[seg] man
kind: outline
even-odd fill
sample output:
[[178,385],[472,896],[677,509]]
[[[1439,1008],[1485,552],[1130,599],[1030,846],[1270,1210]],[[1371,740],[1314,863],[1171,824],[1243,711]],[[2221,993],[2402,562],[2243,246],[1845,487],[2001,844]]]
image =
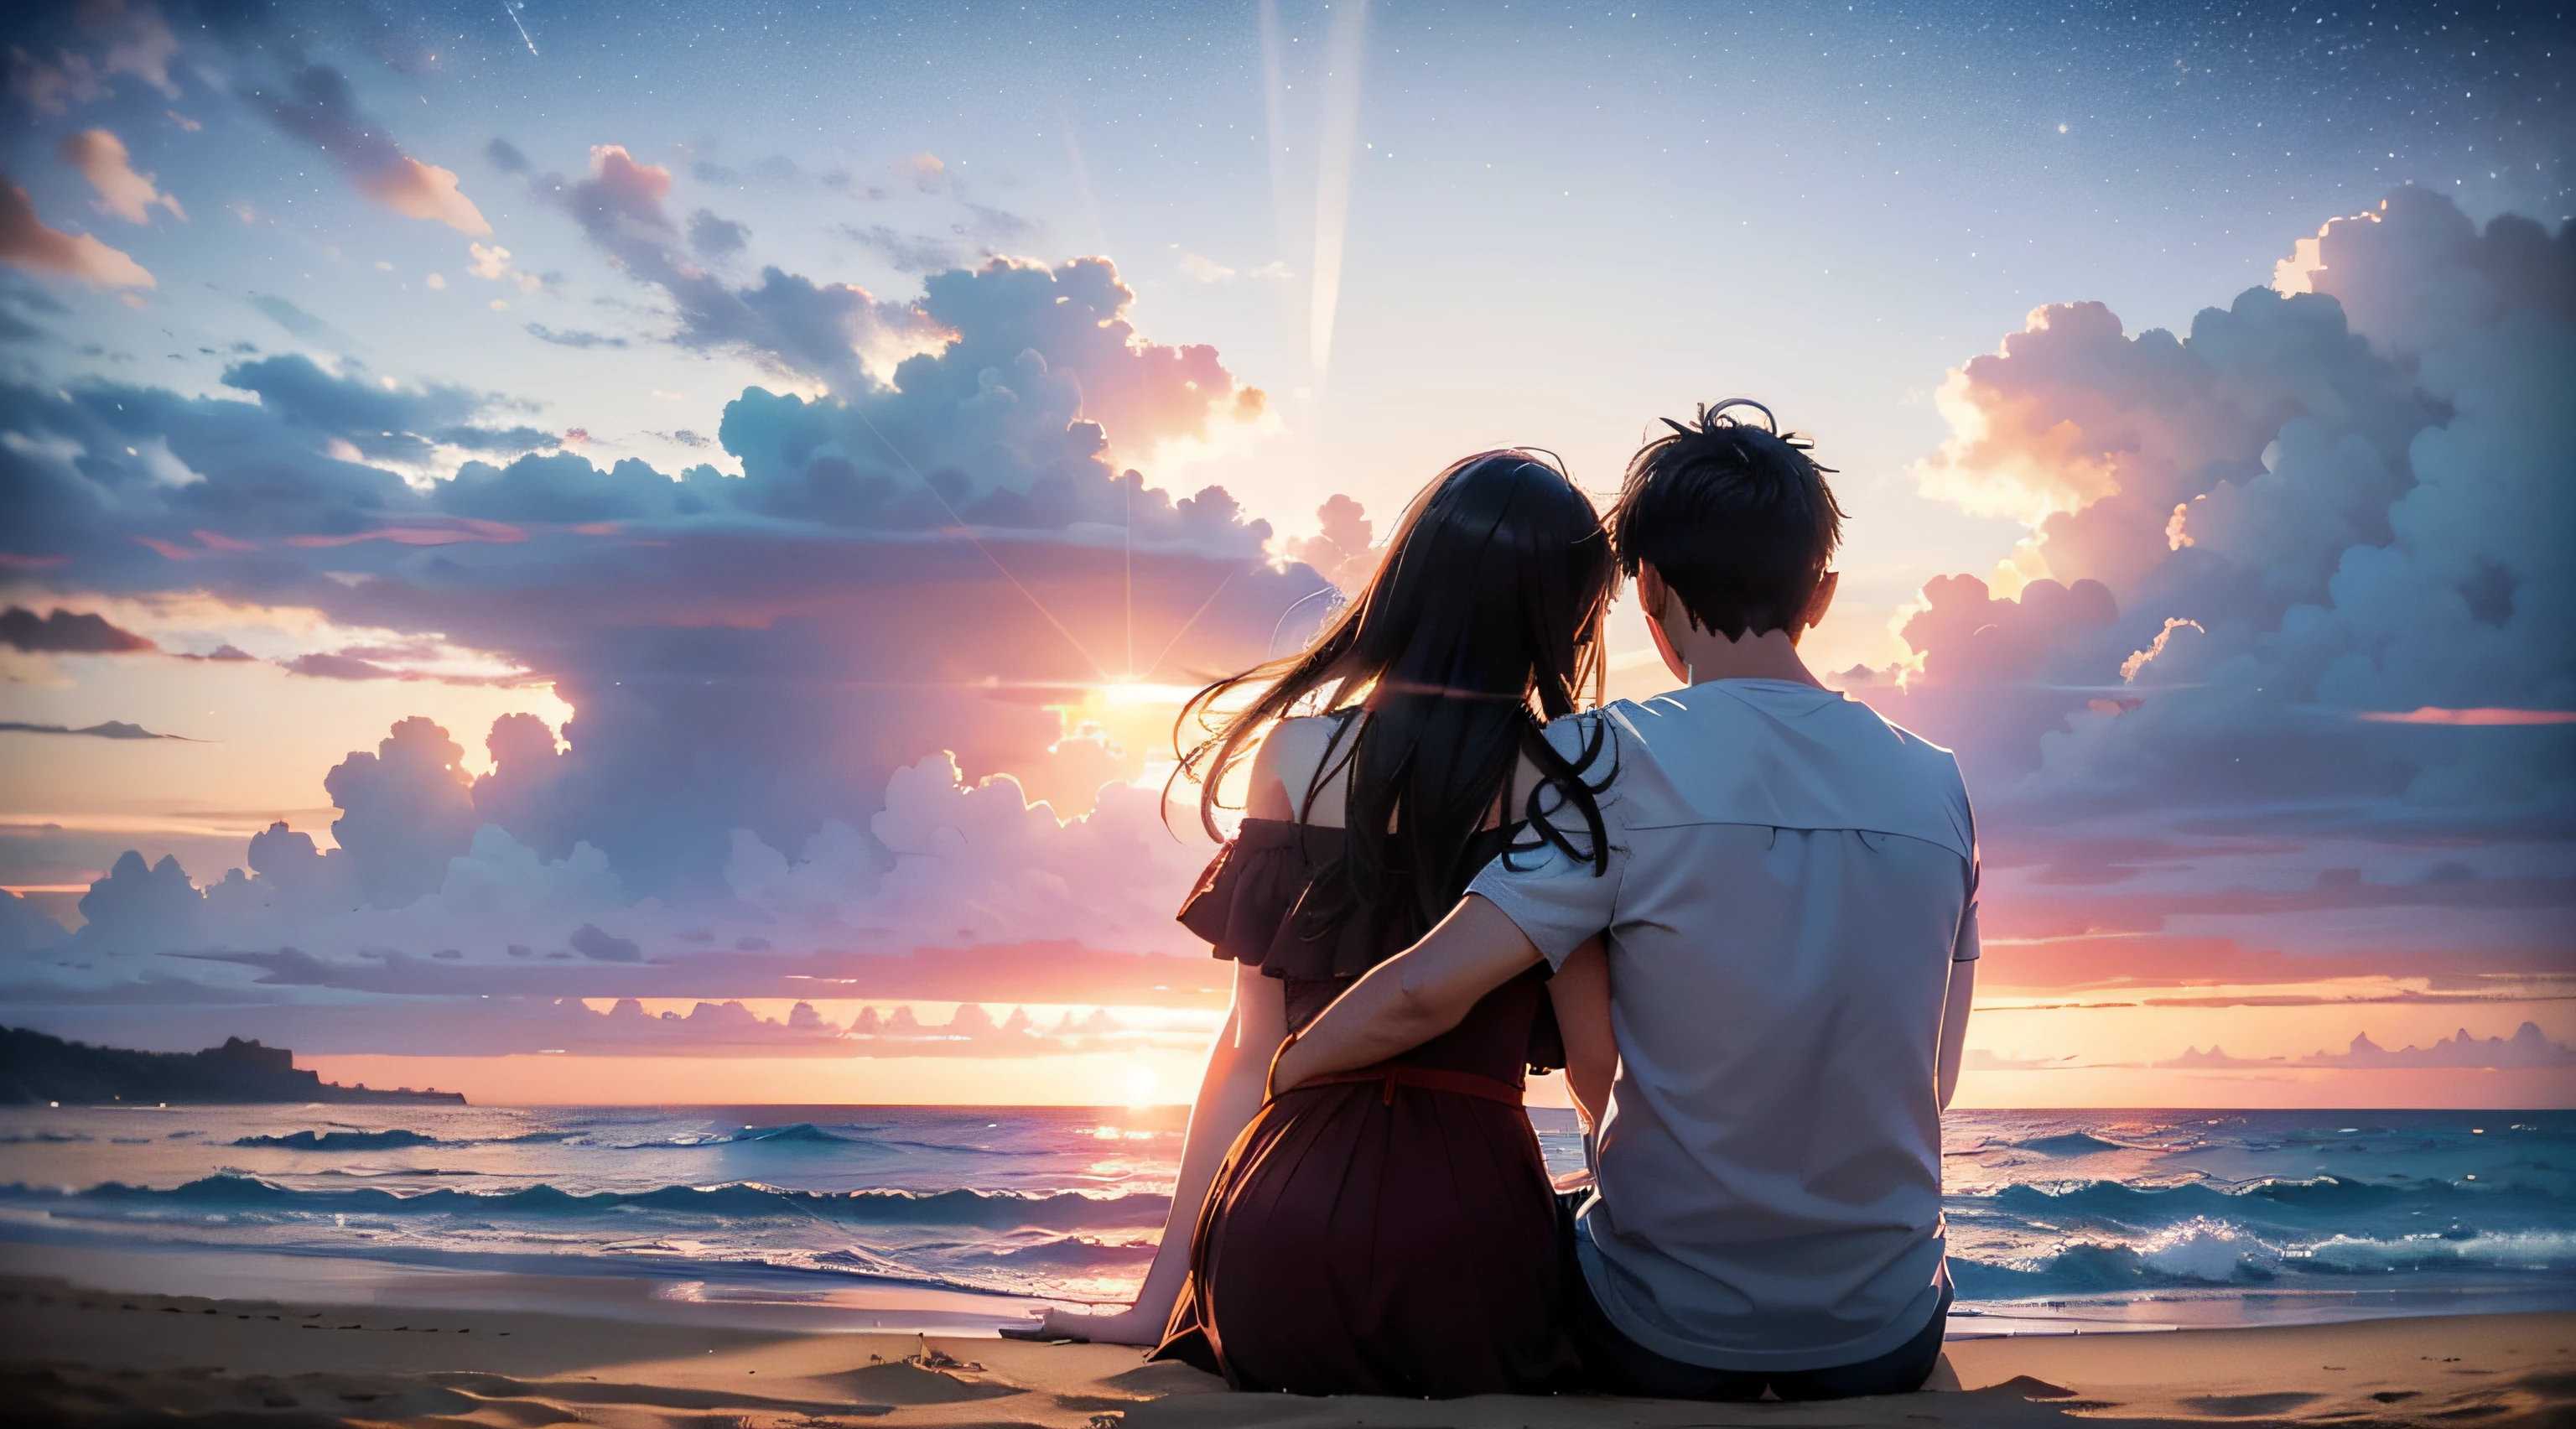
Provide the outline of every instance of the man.
[[1681,691],[1558,721],[1548,734],[1572,758],[1596,732],[1608,866],[1597,872],[1582,828],[1494,860],[1437,929],[1363,978],[1279,1056],[1274,1086],[1370,1065],[1446,1030],[1482,995],[1542,957],[1555,965],[1605,929],[1618,1071],[1594,1142],[1597,1188],[1575,1220],[1581,1277],[1570,1316],[1597,1382],[1611,1392],[1709,1399],[1828,1398],[1919,1389],[1937,1361],[1950,1297],[1940,1205],[1940,1114],[1954,1086],[1977,958],[1974,826],[1954,759],[1817,682],[1795,648],[1833,599],[1841,511],[1802,442],[1721,415],[1728,402],[1645,447],[1631,463],[1612,533]]

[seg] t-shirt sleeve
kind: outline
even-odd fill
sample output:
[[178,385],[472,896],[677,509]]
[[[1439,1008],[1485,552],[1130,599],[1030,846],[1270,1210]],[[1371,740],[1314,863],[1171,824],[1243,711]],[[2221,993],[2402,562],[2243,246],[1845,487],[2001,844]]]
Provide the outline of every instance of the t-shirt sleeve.
[[1979,862],[1973,856],[1969,864],[1967,897],[1954,943],[1952,958],[1953,962],[1978,960],[1981,955],[1978,915],[1981,869]]
[[1491,860],[1469,885],[1467,892],[1485,897],[1503,911],[1539,949],[1552,968],[1560,967],[1579,945],[1612,925],[1625,858],[1618,840],[1613,840],[1606,873],[1597,873],[1591,859],[1574,857],[1550,843],[1532,851],[1502,853]]

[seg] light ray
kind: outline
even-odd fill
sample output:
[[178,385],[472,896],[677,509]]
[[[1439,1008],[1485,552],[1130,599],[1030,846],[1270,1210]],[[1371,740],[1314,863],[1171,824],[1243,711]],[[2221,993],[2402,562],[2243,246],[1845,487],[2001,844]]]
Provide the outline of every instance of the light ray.
[[1060,126],[1065,140],[1071,172],[1081,204],[1090,223],[1095,247],[1105,253],[1110,245],[1095,197],[1069,108],[1059,103],[1058,107]]
[[1262,50],[1270,182],[1273,210],[1275,258],[1289,260],[1293,245],[1290,224],[1291,201],[1287,158],[1285,102],[1286,86],[1283,71],[1283,45],[1275,0],[1260,0],[1259,21]]
[[1309,341],[1314,386],[1320,395],[1327,378],[1348,221],[1349,199],[1366,44],[1369,0],[1343,0],[1334,7],[1329,29],[1315,216],[1316,222]]
[[1170,651],[1213,603],[1240,570],[1228,572],[1187,621],[1179,627],[1158,654],[1155,662],[1138,678],[1148,681],[1158,670]]
[[1045,619],[1056,629],[1092,669],[1104,680],[1112,678],[1109,673],[1064,623],[998,559],[932,482],[928,480],[901,450],[882,433],[859,405],[853,404],[848,408],[938,502],[956,525],[957,529],[1030,604]]

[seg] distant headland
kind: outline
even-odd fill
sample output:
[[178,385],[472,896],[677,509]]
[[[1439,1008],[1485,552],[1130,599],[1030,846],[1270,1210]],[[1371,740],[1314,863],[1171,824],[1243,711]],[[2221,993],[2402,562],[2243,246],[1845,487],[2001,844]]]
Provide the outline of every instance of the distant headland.
[[293,1051],[229,1037],[222,1046],[193,1053],[159,1053],[89,1046],[26,1029],[0,1028],[0,1104],[26,1105],[52,1102],[153,1104],[346,1103],[466,1105],[462,1093],[379,1089],[322,1082],[317,1072],[295,1068]]

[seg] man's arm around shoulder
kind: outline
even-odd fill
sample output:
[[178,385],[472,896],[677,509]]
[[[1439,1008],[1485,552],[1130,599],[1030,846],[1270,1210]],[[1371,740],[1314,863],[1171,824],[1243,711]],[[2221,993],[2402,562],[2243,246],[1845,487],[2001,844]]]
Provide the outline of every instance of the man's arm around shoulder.
[[1315,1077],[1375,1065],[1456,1027],[1483,996],[1542,959],[1540,949],[1497,904],[1471,892],[1432,930],[1410,948],[1372,968],[1286,1046],[1273,1066],[1272,1087],[1275,1094]]

